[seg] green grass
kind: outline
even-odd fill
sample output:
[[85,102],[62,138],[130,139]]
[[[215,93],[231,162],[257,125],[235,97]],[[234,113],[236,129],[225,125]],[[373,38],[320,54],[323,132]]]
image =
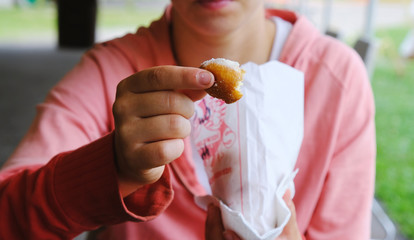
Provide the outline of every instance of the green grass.
[[98,13],[98,18],[98,24],[97,22],[98,27],[111,27],[130,26],[134,27],[139,26],[148,26],[150,22],[154,19],[158,19],[162,14],[162,9],[159,11],[148,11],[138,10],[134,8],[121,8],[109,9],[104,9]]
[[404,26],[399,28],[384,29],[377,32],[377,36],[381,43],[377,57],[376,66],[373,77],[372,82],[376,105],[377,153],[376,195],[379,200],[383,202],[388,213],[397,224],[402,233],[410,239],[414,239],[414,130],[414,61],[409,61],[401,59],[398,55],[398,48],[408,31],[409,27]]
[[[57,11],[54,4],[48,4],[40,7],[35,6],[31,7],[15,8],[10,9],[0,8],[0,41],[4,40],[25,38],[29,36],[34,37],[46,35],[47,36],[54,36],[57,31]],[[154,10],[143,10],[135,8],[118,7],[99,8],[97,19],[97,29],[110,28],[115,28],[120,27],[123,29],[127,29],[136,30],[138,26],[147,26],[151,21],[160,17],[164,9]]]
[[9,9],[4,9],[0,8],[0,39],[9,39],[25,37],[30,36],[37,36],[43,34],[53,34],[56,30],[57,26],[57,22],[56,11],[51,7],[38,8],[27,8],[19,9],[15,8]]

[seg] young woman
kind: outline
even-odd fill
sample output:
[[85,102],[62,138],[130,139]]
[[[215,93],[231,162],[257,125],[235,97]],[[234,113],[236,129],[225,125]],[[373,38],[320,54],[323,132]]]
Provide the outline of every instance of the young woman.
[[375,148],[374,107],[370,86],[363,63],[355,52],[333,39],[322,35],[303,17],[287,11],[265,9],[263,0],[172,0],[163,17],[147,28],[140,28],[137,33],[97,45],[85,54],[80,63],[53,88],[44,102],[38,106],[38,113],[29,131],[0,173],[0,239],[61,239],[72,238],[84,231],[94,231],[91,237],[102,239],[213,239],[238,237],[231,233],[224,231],[217,208],[209,207],[208,214],[194,203],[194,196],[204,193],[194,170],[188,137],[191,127],[189,120],[194,111],[194,101],[205,97],[204,90],[213,84],[214,78],[211,73],[197,68],[206,59],[221,57],[244,63],[250,61],[261,64],[271,60],[278,60],[305,73],[305,116],[304,137],[296,167],[301,170],[295,179],[296,193],[292,203],[287,195],[286,201],[294,213],[280,239],[368,239],[370,232],[370,214],[374,188]]

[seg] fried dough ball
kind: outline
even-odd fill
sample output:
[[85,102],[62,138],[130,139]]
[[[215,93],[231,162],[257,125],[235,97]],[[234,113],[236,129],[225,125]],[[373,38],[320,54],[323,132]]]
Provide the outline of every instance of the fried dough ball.
[[214,85],[206,90],[207,93],[212,96],[224,100],[228,104],[233,103],[237,101],[243,96],[240,90],[245,72],[244,70],[240,68],[240,64],[237,62],[229,60],[222,58],[213,59],[202,62],[200,68],[210,71],[215,77],[215,81]]

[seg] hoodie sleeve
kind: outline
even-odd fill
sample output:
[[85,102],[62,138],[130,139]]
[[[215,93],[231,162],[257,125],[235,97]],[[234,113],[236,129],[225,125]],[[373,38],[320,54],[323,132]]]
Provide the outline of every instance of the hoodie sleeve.
[[105,225],[110,225],[128,221],[146,221],[152,219],[166,209],[172,198],[172,193],[168,167],[158,182],[141,188],[132,194],[136,200],[133,204],[134,211],[130,211],[128,205],[121,196],[118,187],[116,169],[113,158],[112,141],[114,134],[110,134],[98,140],[76,150],[59,154],[44,166],[31,166],[5,171],[0,176],[4,178],[0,183],[0,208],[3,212],[0,216],[0,239],[71,239],[84,231],[92,230]]
[[173,197],[168,166],[159,182],[145,186],[133,193],[134,202],[124,200],[119,193],[113,147],[113,122],[111,109],[117,83],[125,77],[133,73],[131,65],[122,54],[112,49],[106,49],[102,46],[97,46],[93,51],[86,54],[78,65],[53,88],[44,102],[38,106],[36,116],[28,132],[13,154],[0,171],[0,239],[70,239],[84,231],[95,229],[100,226],[114,224],[126,221],[146,221],[160,214],[170,203]]

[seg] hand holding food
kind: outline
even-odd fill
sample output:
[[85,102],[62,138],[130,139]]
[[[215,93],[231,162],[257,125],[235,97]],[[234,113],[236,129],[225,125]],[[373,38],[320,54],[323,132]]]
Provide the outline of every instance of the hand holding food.
[[184,147],[183,139],[189,135],[191,127],[189,119],[194,114],[194,106],[193,101],[203,98],[206,94],[204,90],[213,84],[213,75],[207,71],[196,68],[169,66],[161,66],[144,70],[128,77],[118,84],[116,98],[113,108],[115,123],[115,151],[120,189],[123,196],[130,194],[141,186],[155,182],[160,178],[164,171],[164,166],[177,158],[183,153]]

